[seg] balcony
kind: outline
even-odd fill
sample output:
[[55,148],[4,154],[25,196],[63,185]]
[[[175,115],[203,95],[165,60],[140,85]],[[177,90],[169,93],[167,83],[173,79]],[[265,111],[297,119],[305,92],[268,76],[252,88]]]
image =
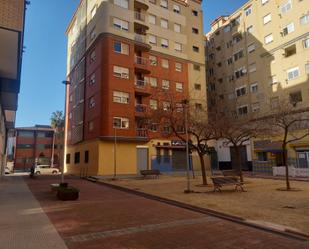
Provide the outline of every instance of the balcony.
[[134,39],[135,41],[135,49],[139,51],[139,50],[144,51],[148,51],[152,48],[151,47],[147,42],[146,37],[146,35],[135,33]]
[[136,104],[135,107],[135,115],[136,117],[140,117],[141,118],[146,117],[148,106],[143,104]]
[[148,83],[146,81],[142,80],[136,80],[135,83],[135,91],[140,94],[143,95],[151,95],[150,91],[150,87]]
[[136,55],[134,59],[135,67],[135,71],[136,73],[149,74],[150,72],[147,67],[148,67],[149,63],[148,58],[137,56]]
[[134,7],[137,8],[143,9],[146,10],[149,8],[149,1],[147,0],[135,0],[134,3]]
[[136,131],[136,135],[137,137],[148,138],[148,130],[143,128],[137,128]]

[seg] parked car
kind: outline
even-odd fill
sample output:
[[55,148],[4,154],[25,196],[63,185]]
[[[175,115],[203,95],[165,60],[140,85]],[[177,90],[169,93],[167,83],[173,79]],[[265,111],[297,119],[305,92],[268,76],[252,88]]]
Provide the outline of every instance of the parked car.
[[39,175],[42,174],[57,174],[59,173],[59,169],[51,167],[50,165],[37,165],[35,168],[35,174]]
[[10,174],[11,173],[9,168],[7,167],[5,167],[5,171],[4,169],[5,174]]

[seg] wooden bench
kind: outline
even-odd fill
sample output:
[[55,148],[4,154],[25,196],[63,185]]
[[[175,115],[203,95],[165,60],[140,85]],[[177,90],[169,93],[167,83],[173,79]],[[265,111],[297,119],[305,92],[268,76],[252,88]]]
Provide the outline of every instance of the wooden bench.
[[241,182],[240,181],[238,177],[232,176],[222,176],[220,177],[211,177],[214,187],[214,192],[217,191],[221,192],[221,188],[226,185],[234,185],[235,187],[235,191],[239,191],[237,190],[240,189],[240,191],[245,192],[244,188],[243,187],[243,183]]
[[149,176],[154,176],[158,178],[161,173],[160,174],[160,170],[140,170],[140,174],[144,176],[144,177]]

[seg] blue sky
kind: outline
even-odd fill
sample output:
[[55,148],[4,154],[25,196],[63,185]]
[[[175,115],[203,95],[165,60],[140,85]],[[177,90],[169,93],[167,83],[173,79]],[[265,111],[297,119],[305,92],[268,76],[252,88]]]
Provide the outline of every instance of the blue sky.
[[[31,5],[27,8],[26,17],[25,42],[24,41],[25,51],[23,59],[21,82],[21,88],[19,98],[19,104],[17,114],[16,126],[31,126],[35,124],[49,124],[51,113],[56,110],[63,110],[64,102],[64,86],[60,83],[65,79],[66,71],[66,44],[65,29],[80,0],[31,0]],[[231,13],[248,0],[204,0],[202,5],[204,13],[204,31],[207,32],[210,27],[210,22],[219,15],[226,15]]]

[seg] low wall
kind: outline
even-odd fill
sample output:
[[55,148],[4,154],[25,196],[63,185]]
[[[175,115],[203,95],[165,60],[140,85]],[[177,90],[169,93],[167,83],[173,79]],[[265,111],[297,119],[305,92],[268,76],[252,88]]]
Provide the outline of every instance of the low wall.
[[[301,168],[289,167],[289,176],[296,177],[309,177],[309,168]],[[279,167],[273,167],[273,175],[276,176],[285,176],[285,167],[283,166]]]

